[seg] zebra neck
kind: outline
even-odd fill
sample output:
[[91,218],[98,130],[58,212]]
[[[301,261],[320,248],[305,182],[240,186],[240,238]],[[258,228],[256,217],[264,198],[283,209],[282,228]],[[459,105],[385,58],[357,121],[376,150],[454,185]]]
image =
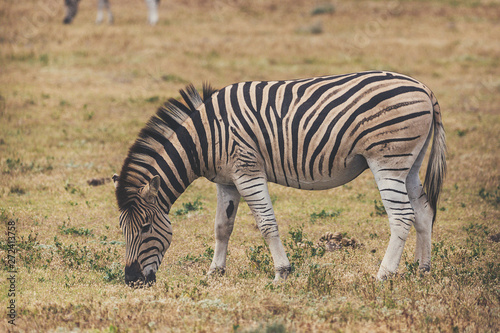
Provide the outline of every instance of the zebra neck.
[[[176,134],[168,139],[167,142],[162,142],[162,148],[163,160],[167,162],[158,166],[163,178],[162,185],[162,189],[165,194],[165,203],[168,212],[172,205],[193,181],[200,177],[205,177],[211,181],[216,175],[216,165],[221,154],[214,153],[216,146],[208,128],[204,125],[211,121],[207,115],[204,106],[200,111],[193,114],[176,130]],[[223,142],[223,137],[218,140]]]
[[197,162],[197,153],[194,146],[188,143],[184,143],[178,142],[175,144],[177,140],[171,140],[172,146],[166,144],[156,159],[156,172],[162,179],[159,196],[160,203],[164,206],[166,212],[168,213],[171,207],[177,199],[186,189],[190,184],[200,176],[199,165]]
[[161,177],[161,185],[158,197],[158,203],[167,214],[176,200],[194,180],[202,176],[209,178],[210,176],[215,174],[215,161],[217,157],[212,154],[213,147],[213,141],[208,131],[205,130],[204,123],[208,123],[205,112],[196,112],[187,119],[170,134],[165,130],[165,134],[151,131],[138,140],[131,154],[131,165],[128,169],[132,169],[131,178],[139,178],[134,183],[145,185],[157,174]]

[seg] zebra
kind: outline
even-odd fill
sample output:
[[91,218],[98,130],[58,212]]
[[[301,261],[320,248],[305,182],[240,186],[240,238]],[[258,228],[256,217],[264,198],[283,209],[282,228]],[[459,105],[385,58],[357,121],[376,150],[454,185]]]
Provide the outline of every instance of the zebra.
[[[112,24],[114,19],[110,7],[109,0],[98,0],[98,10],[97,14],[96,23],[98,24],[102,23],[104,15],[104,11],[107,11],[108,17],[108,23]],[[77,13],[78,9],[78,5],[80,0],[65,0],[66,11],[66,15],[63,21],[64,24],[70,24],[73,20]],[[160,0],[145,0],[149,10],[148,17],[148,21],[151,25],[155,25],[158,21],[158,7]]]
[[[417,239],[415,257],[421,270],[428,271],[431,265],[431,237],[438,200],[446,171],[446,143],[439,104],[430,89],[415,79],[401,74],[382,71],[368,71],[357,73],[282,81],[252,81],[233,84],[219,90],[203,84],[203,99],[192,84],[180,91],[184,103],[172,98],[161,107],[140,132],[135,142],[130,148],[119,175],[113,175],[118,206],[120,211],[119,222],[126,241],[125,280],[127,284],[155,282],[157,269],[173,239],[169,211],[175,201],[196,178],[203,177],[216,184],[217,198],[214,257],[208,271],[209,275],[225,272],[228,244],[241,196],[246,201],[269,248],[274,262],[275,281],[286,279],[291,267],[278,233],[278,227],[268,189],[267,181],[303,190],[324,190],[346,184],[368,168],[372,171],[388,216],[391,234],[388,246],[377,274],[380,281],[396,273],[411,225],[415,226]],[[418,174],[428,146],[433,141],[423,186]]]

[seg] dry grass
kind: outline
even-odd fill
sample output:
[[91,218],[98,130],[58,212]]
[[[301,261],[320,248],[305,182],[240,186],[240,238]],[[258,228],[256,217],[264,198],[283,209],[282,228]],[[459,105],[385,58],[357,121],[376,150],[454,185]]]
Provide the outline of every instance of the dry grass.
[[[61,0],[7,0],[0,3],[0,219],[6,232],[9,220],[17,223],[16,327],[7,323],[8,285],[0,285],[1,330],[38,331],[58,330],[211,332],[410,331],[496,332],[500,330],[499,245],[488,237],[500,233],[500,170],[500,86],[499,3],[495,0],[386,2],[382,1],[339,2],[297,1],[200,1],[163,1],[158,26],[147,26],[144,2],[124,0],[114,4],[116,25],[94,25],[95,2],[84,0],[72,26],[62,26],[63,9]],[[199,198],[203,208],[174,218],[174,241],[151,289],[132,290],[122,283],[123,238],[118,227],[113,185],[87,186],[88,179],[110,176],[118,170],[136,134],[163,99],[178,96],[177,90],[190,81],[199,87],[205,79],[220,87],[241,80],[280,79],[357,71],[369,69],[389,69],[409,74],[427,83],[439,98],[447,131],[449,169],[433,239],[433,272],[421,276],[413,266],[414,232],[408,241],[398,277],[382,284],[372,280],[390,238],[386,218],[378,215],[373,201],[380,199],[369,171],[342,188],[319,192],[304,192],[270,185],[282,234],[296,269],[285,284],[272,285],[267,251],[245,204],[241,205],[231,243],[226,277],[206,279],[213,242],[212,224],[216,204],[214,185],[202,179],[195,182],[173,207],[174,211]],[[363,247],[317,255],[295,244],[297,233],[304,232],[313,244],[327,231],[341,231],[363,243]],[[0,254],[7,264],[7,239],[2,237]],[[310,219],[324,210],[339,216]],[[311,15],[319,6],[328,9],[323,14]],[[9,274],[3,269],[2,280]]]

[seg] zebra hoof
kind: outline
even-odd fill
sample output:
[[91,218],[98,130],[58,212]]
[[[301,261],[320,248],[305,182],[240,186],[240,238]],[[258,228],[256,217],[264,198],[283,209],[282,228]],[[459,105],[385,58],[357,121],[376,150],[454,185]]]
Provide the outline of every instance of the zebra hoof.
[[214,267],[216,268],[211,268],[207,274],[207,276],[212,277],[219,277],[225,275],[225,267]]
[[291,266],[288,266],[284,267],[280,267],[275,269],[275,277],[274,282],[278,282],[285,281],[290,273],[291,271]]
[[422,273],[430,272],[431,269],[430,264],[423,264],[419,266],[419,271]]
[[381,281],[385,281],[392,278],[392,277],[396,276],[396,274],[395,272],[391,272],[386,270],[382,268],[381,267],[377,275],[376,280]]

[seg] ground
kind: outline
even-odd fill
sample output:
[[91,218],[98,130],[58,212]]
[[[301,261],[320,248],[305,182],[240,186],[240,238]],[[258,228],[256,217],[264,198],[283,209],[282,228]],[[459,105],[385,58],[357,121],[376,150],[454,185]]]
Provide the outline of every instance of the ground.
[[[497,0],[343,1],[267,0],[161,1],[159,25],[147,25],[145,3],[137,0],[113,1],[115,24],[95,25],[96,2],[83,0],[73,25],[63,25],[63,0],[7,0],[0,3],[0,219],[3,229],[0,250],[3,265],[0,301],[2,309],[0,331],[84,331],[129,332],[141,331],[204,332],[417,331],[496,332],[500,330],[499,250],[500,216],[500,43],[500,4]],[[110,177],[119,171],[128,149],[145,123],[166,98],[179,98],[178,90],[191,82],[199,89],[206,80],[219,88],[238,81],[286,79],[353,72],[371,69],[390,70],[410,75],[430,86],[440,102],[448,143],[448,171],[433,232],[433,265],[431,273],[420,274],[413,262],[415,232],[411,232],[397,276],[383,283],[373,280],[391,234],[372,175],[368,170],[350,184],[329,191],[308,192],[271,185],[270,189],[283,240],[294,269],[286,283],[274,284],[270,256],[245,203],[241,204],[231,242],[226,276],[206,278],[214,246],[215,186],[203,178],[193,183],[172,209],[174,239],[151,289],[131,289],[123,284],[124,240],[119,226],[112,182],[90,187],[88,180]],[[327,252],[314,248],[325,232],[339,232],[363,245]]]

